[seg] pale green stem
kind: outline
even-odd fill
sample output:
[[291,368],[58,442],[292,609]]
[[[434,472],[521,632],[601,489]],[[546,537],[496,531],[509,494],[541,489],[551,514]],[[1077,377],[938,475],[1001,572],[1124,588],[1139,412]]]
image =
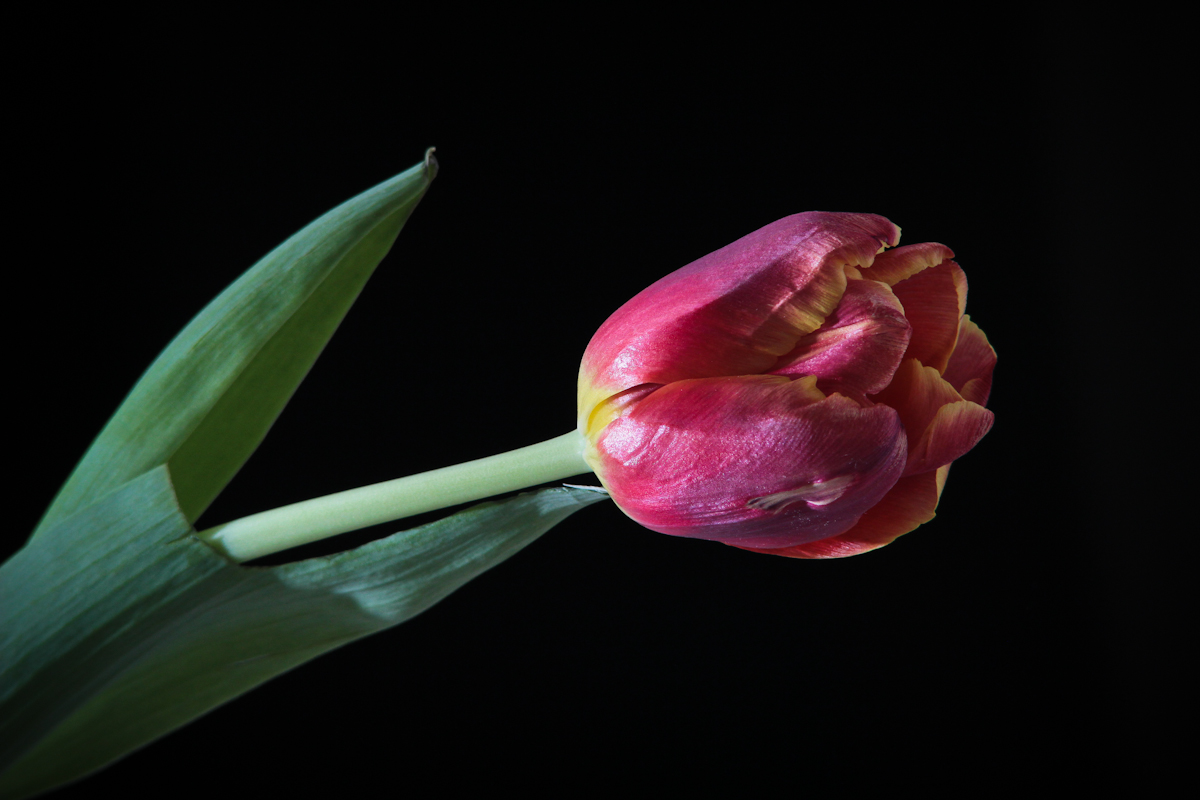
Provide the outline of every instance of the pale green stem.
[[474,461],[332,494],[244,517],[199,533],[199,537],[235,561],[241,562],[339,534],[592,471],[582,457],[584,440],[577,430],[553,439]]

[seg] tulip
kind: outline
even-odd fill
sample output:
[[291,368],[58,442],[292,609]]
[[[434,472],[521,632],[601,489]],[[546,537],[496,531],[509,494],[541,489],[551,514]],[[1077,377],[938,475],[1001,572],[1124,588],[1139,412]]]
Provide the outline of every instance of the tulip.
[[951,463],[969,451],[990,429],[994,416],[985,407],[996,357],[983,332],[965,315],[966,279],[949,248],[936,242],[898,247],[900,228],[877,215],[811,212],[781,219],[660,279],[621,307],[596,331],[583,356],[579,378],[578,426],[586,441],[583,456],[620,508],[641,525],[664,534],[719,541],[748,550],[802,558],[842,557],[878,548],[933,518]]
[[899,247],[899,229],[881,216],[812,212],[782,219],[672,273],[635,296],[601,326],[587,347],[580,367],[577,428],[553,439],[497,455],[307,500],[244,517],[199,533],[200,538],[234,561],[243,561],[357,529],[593,471],[622,511],[645,527],[672,535],[719,541],[744,549],[802,558],[844,557],[879,547],[933,518],[951,463],[972,448],[993,424],[986,406],[996,356],[983,333],[965,314],[966,281],[949,248],[935,242]]

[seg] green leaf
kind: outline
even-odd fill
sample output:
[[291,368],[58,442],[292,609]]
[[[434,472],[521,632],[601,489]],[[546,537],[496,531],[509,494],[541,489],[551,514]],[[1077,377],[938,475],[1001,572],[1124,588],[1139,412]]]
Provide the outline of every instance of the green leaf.
[[0,766],[0,796],[22,797],[77,779],[268,679],[338,646],[406,620],[519,550],[578,509],[608,497],[604,493],[571,487],[545,489],[471,507],[450,517],[335,555],[269,568],[245,567],[229,562],[192,536],[193,530],[176,503],[167,468],[158,467],[122,485],[100,500],[51,526],[0,569]]
[[48,510],[33,536],[134,478],[162,464],[169,464],[178,501],[189,523],[196,520],[251,455],[307,373],[436,175],[436,160],[428,160],[342,204],[305,227],[267,255],[207,306],[170,344],[146,372],[89,449]]

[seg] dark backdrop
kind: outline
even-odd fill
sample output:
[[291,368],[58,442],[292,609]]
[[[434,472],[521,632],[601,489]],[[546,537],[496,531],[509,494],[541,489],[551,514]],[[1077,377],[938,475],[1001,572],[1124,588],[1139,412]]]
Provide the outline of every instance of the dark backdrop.
[[412,790],[430,780],[464,793],[516,787],[753,787],[781,775],[798,790],[832,779],[842,788],[876,775],[898,784],[1078,782],[1121,773],[1154,726],[1162,657],[1144,622],[1163,587],[1131,541],[1145,520],[1127,482],[1149,457],[1144,426],[1115,411],[1132,403],[1126,368],[1141,348],[1113,327],[1150,305],[1146,285],[1125,281],[1146,153],[1133,145],[1142,93],[1108,49],[1071,27],[887,28],[864,20],[793,30],[774,23],[650,32],[472,19],[480,34],[462,35],[455,20],[413,21],[363,34],[258,32],[235,44],[147,43],[132,33],[113,44],[51,49],[62,76],[19,91],[23,209],[13,234],[25,282],[9,289],[16,514],[2,546],[15,550],[125,392],[180,327],[259,256],[325,210],[437,151],[442,171],[393,250],[264,444],[201,524],[541,441],[573,426],[577,361],[593,330],[623,301],[660,276],[776,218],[809,209],[879,212],[903,226],[905,242],[939,240],[953,247],[970,280],[969,311],[998,349],[992,433],[954,468],[936,521],[876,553],[827,563],[780,559],[644,531],[610,505],[589,508],[415,620],[305,665],[60,794],[112,791],[149,798],[165,786],[227,796]]

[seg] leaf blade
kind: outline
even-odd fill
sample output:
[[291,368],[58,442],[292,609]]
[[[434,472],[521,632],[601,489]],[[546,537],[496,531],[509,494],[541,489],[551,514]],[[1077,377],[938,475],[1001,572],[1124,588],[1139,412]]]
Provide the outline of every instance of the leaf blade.
[[[0,767],[0,792],[20,798],[80,778],[265,681],[327,651],[412,618],[476,576],[508,558],[579,509],[607,498],[604,494],[571,487],[544,489],[474,506],[445,519],[396,534],[344,553],[273,567],[246,567],[227,561],[197,539],[174,499],[167,469],[160,466],[51,528],[0,569]],[[66,544],[91,545],[68,587],[40,566]],[[74,614],[75,631],[41,627],[82,601],[88,614]]]
[[436,176],[436,161],[427,160],[357,196],[318,218],[261,259],[193,319],[149,368],[90,447],[45,514],[34,535],[159,464],[170,463],[180,504],[188,521],[194,521],[225,486],[264,437]]

